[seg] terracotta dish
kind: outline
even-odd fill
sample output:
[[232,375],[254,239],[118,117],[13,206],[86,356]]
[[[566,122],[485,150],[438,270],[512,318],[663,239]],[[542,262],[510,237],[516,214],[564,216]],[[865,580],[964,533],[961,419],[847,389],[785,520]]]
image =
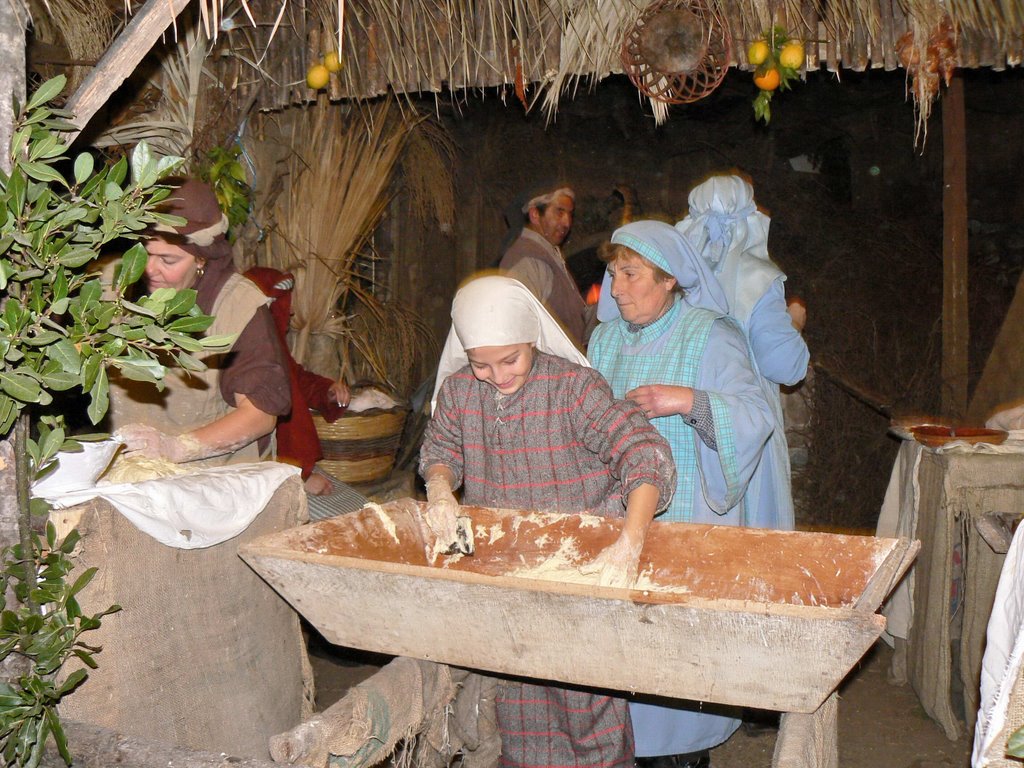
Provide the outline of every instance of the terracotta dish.
[[938,447],[951,442],[960,441],[971,444],[984,443],[995,445],[1003,443],[1007,437],[1007,432],[995,429],[971,427],[961,427],[930,425],[922,425],[909,428],[911,432],[918,442],[930,447]]

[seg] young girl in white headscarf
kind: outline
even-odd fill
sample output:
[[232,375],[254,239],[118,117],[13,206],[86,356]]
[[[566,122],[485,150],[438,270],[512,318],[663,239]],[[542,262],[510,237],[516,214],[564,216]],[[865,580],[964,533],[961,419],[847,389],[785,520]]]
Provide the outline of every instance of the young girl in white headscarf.
[[[627,587],[635,578],[638,559],[651,519],[670,502],[676,472],[669,447],[634,404],[615,400],[607,383],[588,363],[532,293],[517,280],[490,275],[470,282],[456,294],[452,309],[453,324],[439,366],[433,414],[421,449],[420,470],[427,484],[427,522],[433,530],[451,538],[458,508],[451,491],[462,486],[464,504],[568,513],[584,512],[625,519],[621,538],[598,556],[594,566],[604,584]],[[502,765],[617,767],[632,767],[633,749],[625,700],[547,686],[510,682],[503,686],[496,702],[502,741]]]

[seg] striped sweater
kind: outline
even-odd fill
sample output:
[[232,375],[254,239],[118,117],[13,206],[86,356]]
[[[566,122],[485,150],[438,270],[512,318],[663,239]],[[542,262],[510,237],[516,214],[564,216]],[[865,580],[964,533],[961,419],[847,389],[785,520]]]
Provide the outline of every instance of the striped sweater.
[[615,400],[608,385],[599,372],[538,351],[528,381],[515,393],[505,396],[488,384],[476,380],[468,366],[449,376],[440,389],[434,415],[426,430],[420,457],[421,474],[428,467],[443,463],[463,487],[463,504],[557,512],[587,512],[610,517],[622,517],[629,492],[645,482],[656,486],[660,492],[659,510],[669,504],[675,484],[675,466],[668,444],[633,403]]

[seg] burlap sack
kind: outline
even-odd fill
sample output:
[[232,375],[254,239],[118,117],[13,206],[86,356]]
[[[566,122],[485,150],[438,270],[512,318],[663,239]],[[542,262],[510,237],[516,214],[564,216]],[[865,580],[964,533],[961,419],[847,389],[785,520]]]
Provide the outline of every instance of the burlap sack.
[[371,677],[349,690],[343,698],[305,723],[271,740],[271,751],[274,761],[323,768],[369,768],[391,757],[393,765],[416,768],[445,768],[458,754],[464,768],[494,768],[502,747],[496,724],[494,702],[497,679],[446,665],[398,656]]
[[309,671],[298,615],[236,555],[240,543],[296,525],[306,517],[305,495],[299,477],[286,480],[250,527],[235,539],[207,549],[183,550],[164,546],[139,531],[104,500],[97,500],[50,515],[61,531],[76,526],[83,536],[75,555],[77,570],[98,566],[97,576],[79,597],[83,610],[90,615],[116,603],[124,610],[103,619],[103,627],[82,637],[87,643],[104,647],[84,684],[59,707],[64,717],[114,729],[131,736],[245,757],[268,758],[268,738],[296,725],[310,713],[311,689],[304,693],[304,671]]

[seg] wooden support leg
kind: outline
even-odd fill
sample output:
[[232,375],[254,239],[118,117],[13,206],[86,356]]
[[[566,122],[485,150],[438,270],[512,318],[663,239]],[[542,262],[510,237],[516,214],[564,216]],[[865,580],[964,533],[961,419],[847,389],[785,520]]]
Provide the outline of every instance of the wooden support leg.
[[838,768],[837,729],[838,694],[834,691],[813,714],[784,713],[781,718],[780,727],[773,758],[773,768]]

